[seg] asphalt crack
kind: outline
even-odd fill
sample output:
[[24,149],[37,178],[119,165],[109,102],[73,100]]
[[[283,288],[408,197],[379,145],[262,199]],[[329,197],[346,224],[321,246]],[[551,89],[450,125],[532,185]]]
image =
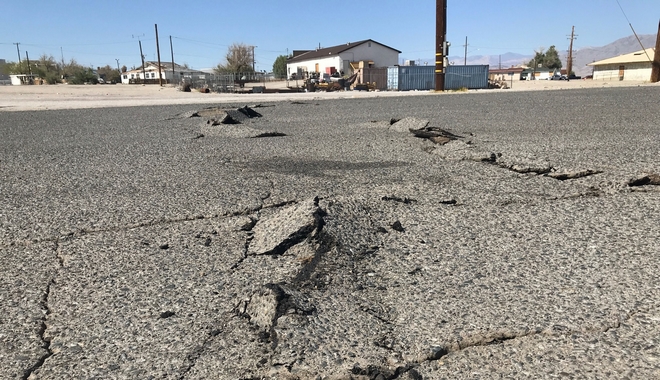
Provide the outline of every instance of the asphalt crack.
[[42,342],[41,346],[46,352],[38,359],[36,363],[24,371],[22,378],[23,380],[27,380],[37,371],[42,367],[47,359],[54,355],[54,354],[50,347],[51,339],[46,337],[45,335],[47,328],[46,320],[51,313],[49,306],[49,299],[52,285],[56,282],[53,277],[48,284],[40,302],[40,307],[44,310],[44,315],[41,321],[40,327],[38,331],[38,335]]

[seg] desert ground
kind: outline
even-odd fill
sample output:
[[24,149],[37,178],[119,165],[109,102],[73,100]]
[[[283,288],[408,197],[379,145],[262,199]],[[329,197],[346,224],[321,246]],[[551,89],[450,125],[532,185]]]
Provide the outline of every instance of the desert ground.
[[[309,99],[311,94],[306,93],[268,94],[234,94],[202,93],[197,91],[187,92],[179,91],[175,86],[141,85],[61,85],[13,86],[0,86],[0,111],[46,110],[134,106],[138,105],[149,106],[175,104],[199,104],[217,102],[238,102],[289,101]],[[658,86],[645,82],[623,81],[598,81],[588,80],[556,81],[540,80],[538,81],[513,81],[509,89],[495,90],[471,90],[470,93],[491,93],[501,91],[533,91],[566,90],[592,88]],[[432,95],[434,92],[424,91],[390,92],[382,91],[377,92],[342,91],[338,92],[313,92],[313,98],[323,99],[383,97],[391,97]],[[273,82],[245,84],[247,88],[254,86],[264,86],[269,89],[276,90],[295,86],[295,81],[273,81]],[[454,93],[448,90],[447,94]]]
[[660,190],[658,84],[571,82],[514,83],[514,89],[449,93],[316,93],[231,95],[190,93],[154,86],[64,86],[0,87],[0,376],[5,379],[510,379],[660,379]]

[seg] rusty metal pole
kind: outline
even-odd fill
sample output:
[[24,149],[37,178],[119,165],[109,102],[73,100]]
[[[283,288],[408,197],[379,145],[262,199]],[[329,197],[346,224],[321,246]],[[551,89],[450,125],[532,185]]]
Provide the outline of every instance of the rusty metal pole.
[[157,24],[155,24],[156,43],[157,47],[158,66],[159,80],[159,85],[162,86],[162,74],[161,61],[159,47],[158,33]]
[[652,67],[651,82],[656,83],[660,81],[660,23],[659,21],[658,31],[655,48],[654,61],[653,59]]
[[446,0],[436,0],[436,45],[435,80],[435,91],[444,91],[445,83],[445,75],[444,64],[445,58],[444,54],[446,39],[446,19],[447,7]]

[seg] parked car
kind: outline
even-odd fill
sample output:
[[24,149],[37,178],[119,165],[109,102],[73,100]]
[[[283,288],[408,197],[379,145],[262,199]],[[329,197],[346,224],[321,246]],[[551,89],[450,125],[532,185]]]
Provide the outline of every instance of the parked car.
[[575,80],[581,79],[581,76],[578,76],[574,74],[572,74],[567,78],[570,80],[576,79]]
[[567,80],[567,77],[564,75],[554,74],[556,75],[551,76],[550,79],[551,80]]

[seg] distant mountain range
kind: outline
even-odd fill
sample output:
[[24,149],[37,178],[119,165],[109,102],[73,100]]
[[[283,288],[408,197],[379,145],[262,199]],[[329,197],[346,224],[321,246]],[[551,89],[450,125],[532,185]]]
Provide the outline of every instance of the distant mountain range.
[[[584,76],[590,74],[593,70],[587,64],[593,62],[620,55],[642,50],[642,48],[633,34],[627,37],[622,38],[604,46],[598,47],[584,47],[574,51],[573,62],[573,70],[577,75]],[[490,55],[468,56],[467,61],[467,65],[483,65],[488,64],[492,68],[517,66],[528,63],[533,57],[533,54],[527,55],[512,53],[507,53],[500,55]],[[645,48],[655,47],[656,35],[647,35],[639,35],[640,40]],[[465,57],[449,55],[449,61],[456,65],[462,65]],[[560,58],[565,68],[567,55],[567,51],[560,51]]]

